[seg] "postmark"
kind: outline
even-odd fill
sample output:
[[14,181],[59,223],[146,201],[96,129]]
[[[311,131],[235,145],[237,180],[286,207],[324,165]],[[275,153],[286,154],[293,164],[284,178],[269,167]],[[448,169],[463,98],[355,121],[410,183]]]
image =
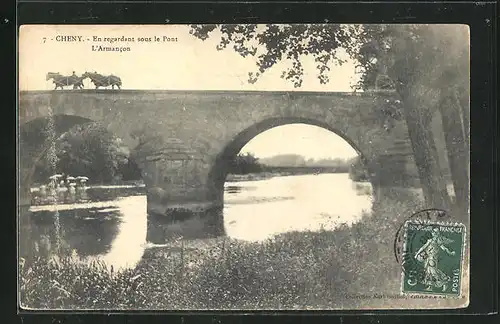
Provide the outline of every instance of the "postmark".
[[410,220],[405,222],[403,230],[404,236],[404,243],[401,282],[401,294],[420,294],[459,297],[461,294],[462,282],[463,260],[465,246],[466,226],[460,223],[425,220]]
[[424,222],[429,221],[442,222],[451,221],[452,215],[448,212],[444,210],[440,209],[432,208],[421,210],[413,214],[404,222],[401,225],[395,235],[394,246],[394,255],[396,260],[399,264],[403,264],[404,260],[404,246],[405,242],[404,240],[405,234],[404,229],[406,221],[410,220],[417,222]]

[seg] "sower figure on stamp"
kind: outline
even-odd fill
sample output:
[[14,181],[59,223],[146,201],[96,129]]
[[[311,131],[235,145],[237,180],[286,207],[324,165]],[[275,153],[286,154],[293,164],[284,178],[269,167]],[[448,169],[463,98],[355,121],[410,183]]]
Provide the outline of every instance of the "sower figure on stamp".
[[452,251],[445,246],[445,244],[449,244],[454,241],[441,235],[438,228],[434,228],[431,233],[432,237],[419,249],[415,255],[415,259],[424,264],[425,277],[424,275],[423,283],[428,286],[425,290],[431,291],[433,286],[438,287],[436,288],[442,287],[443,291],[445,291],[447,287],[447,283],[452,279],[439,268],[438,263],[440,249],[444,251],[449,255],[455,255],[455,251]]

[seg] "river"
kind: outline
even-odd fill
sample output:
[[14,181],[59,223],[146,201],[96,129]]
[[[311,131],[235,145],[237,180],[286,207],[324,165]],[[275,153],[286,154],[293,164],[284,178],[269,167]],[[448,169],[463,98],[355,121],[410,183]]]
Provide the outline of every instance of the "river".
[[[331,229],[341,223],[351,224],[360,218],[364,211],[369,213],[372,203],[372,196],[368,193],[369,185],[363,183],[364,192],[359,191],[360,184],[353,183],[346,174],[318,174],[275,177],[266,180],[235,182],[227,182],[225,186],[224,207],[224,223],[227,236],[232,238],[250,241],[264,240],[276,234],[292,231]],[[148,245],[146,241],[147,217],[145,188],[115,188],[111,187],[96,188],[89,191],[94,201],[99,200],[83,209],[80,205],[67,206],[56,210],[37,206],[30,212],[31,226],[31,236],[35,243],[35,253],[41,253],[58,242],[84,259],[99,258],[115,268],[133,267],[141,258]]]

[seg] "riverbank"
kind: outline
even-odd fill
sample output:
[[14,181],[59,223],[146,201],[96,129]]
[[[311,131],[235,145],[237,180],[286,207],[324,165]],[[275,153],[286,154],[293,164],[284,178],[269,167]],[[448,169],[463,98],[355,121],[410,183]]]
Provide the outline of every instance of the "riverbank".
[[253,181],[266,180],[274,177],[291,175],[290,174],[282,173],[278,173],[262,172],[260,173],[236,174],[228,174],[226,178],[226,182],[234,182]]
[[[86,185],[86,190],[93,189],[126,189],[141,188],[145,188],[145,184],[141,181],[136,181],[132,182],[116,184],[94,184]],[[38,185],[31,188],[30,187],[30,192],[32,193],[37,192],[40,190],[40,186]],[[58,190],[62,191],[66,191],[69,190],[65,187],[62,187]]]
[[279,171],[265,172],[242,174],[228,174],[226,178],[226,182],[233,182],[254,181],[265,180],[270,179],[276,177],[288,176],[301,175],[328,174],[335,174],[348,173],[346,172],[324,172],[324,171],[312,168],[307,168],[305,169],[301,169],[290,171]]
[[[394,235],[405,219],[414,212],[424,207],[416,195],[404,190],[391,190],[384,195],[384,199],[373,205],[372,216],[364,215],[360,221],[352,226],[344,225],[330,231],[285,233],[262,242],[247,242],[226,238],[220,238],[208,240],[180,241],[149,248],[135,269],[120,271],[112,270],[99,263],[88,264],[80,263],[73,256],[50,261],[42,259],[35,260],[33,264],[21,268],[20,279],[21,302],[23,307],[43,309],[206,309],[340,309],[367,308],[391,308],[397,305],[416,307],[453,307],[464,304],[464,300],[436,299],[393,299],[400,294],[401,267],[394,258]],[[360,298],[376,294],[388,298]]]

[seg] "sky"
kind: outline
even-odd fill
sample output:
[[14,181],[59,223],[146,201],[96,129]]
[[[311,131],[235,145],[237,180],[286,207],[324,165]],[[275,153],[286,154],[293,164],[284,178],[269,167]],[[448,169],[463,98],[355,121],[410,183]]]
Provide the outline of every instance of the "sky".
[[261,133],[251,140],[242,148],[241,153],[251,153],[260,158],[270,157],[280,154],[299,154],[309,158],[317,159],[328,158],[336,158],[349,159],[358,155],[357,153],[344,139],[328,130],[317,126],[302,124],[291,124],[276,127]]
[[[47,72],[58,72],[64,75],[70,75],[74,70],[79,76],[86,71],[96,71],[104,75],[113,74],[119,76],[123,83],[122,89],[207,90],[233,90],[292,91],[296,90],[291,83],[280,78],[284,64],[279,64],[264,73],[255,84],[248,84],[248,72],[255,72],[255,59],[251,57],[244,58],[230,49],[216,51],[218,37],[213,37],[203,42],[189,34],[189,25],[121,25],[40,25],[32,26],[26,25],[21,27],[19,37],[19,90],[53,90],[54,84],[45,78]],[[260,134],[247,144],[244,150],[255,154],[260,157],[290,153],[301,154],[309,158],[319,158],[332,157],[351,158],[355,153],[348,143],[333,133],[315,126],[297,124],[278,127]],[[327,91],[348,92],[352,91],[351,86],[357,79],[353,62],[348,62],[338,67],[332,67],[328,85],[321,85],[317,78],[314,59],[305,57],[304,61],[304,79],[300,91]],[[130,47],[130,52],[99,52],[92,49],[99,45]],[[134,42],[118,42],[111,44],[103,39],[107,37],[134,37]],[[57,40],[62,36],[80,36],[83,42]],[[140,37],[153,39],[151,41],[138,42]],[[85,80],[85,88],[94,88],[89,84],[89,80]],[[161,41],[155,42],[155,36]],[[169,39],[163,42],[164,37]]]

